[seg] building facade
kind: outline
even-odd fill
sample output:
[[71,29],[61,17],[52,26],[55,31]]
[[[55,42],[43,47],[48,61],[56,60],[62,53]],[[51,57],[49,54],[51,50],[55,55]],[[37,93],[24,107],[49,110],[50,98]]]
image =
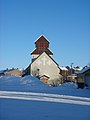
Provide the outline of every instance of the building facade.
[[[34,51],[31,53],[32,57],[32,61],[30,65],[30,74],[33,76],[39,77],[42,81],[49,84],[50,82],[50,85],[52,80],[52,83],[56,83],[56,84],[59,83],[61,83],[62,77],[60,73],[60,69],[59,66],[53,58],[53,54],[49,48],[49,45],[50,43],[47,38],[43,35],[41,35],[35,42],[35,47],[36,47]],[[57,82],[58,83],[54,82],[57,81]]]
[[78,72],[78,79],[77,83],[82,84],[80,83],[84,83],[84,86],[86,86],[90,87],[90,67],[85,67],[85,68]]

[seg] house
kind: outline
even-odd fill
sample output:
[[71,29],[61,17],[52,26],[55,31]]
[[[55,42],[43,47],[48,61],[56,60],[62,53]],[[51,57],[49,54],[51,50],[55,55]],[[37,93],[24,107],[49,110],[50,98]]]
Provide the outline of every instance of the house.
[[4,76],[5,74],[5,70],[0,70],[0,76]]
[[22,75],[22,71],[21,71],[18,69],[11,69],[5,72],[6,77],[7,76],[17,76],[21,77]]
[[62,77],[60,73],[60,69],[59,66],[53,58],[53,54],[49,48],[49,45],[50,43],[47,38],[43,35],[41,35],[35,42],[35,47],[36,47],[34,51],[32,52],[31,53],[32,57],[32,61],[31,63],[27,69],[27,74],[29,69],[29,71],[32,76],[39,77],[41,81],[46,82],[44,83],[49,83],[49,81],[53,81],[53,80],[62,82],[61,81],[61,77]]
[[78,79],[77,83],[84,83],[84,85],[90,87],[90,67],[85,67],[85,68],[78,72],[77,77],[78,75]]
[[7,72],[9,72],[13,69],[8,69],[8,68],[4,70],[0,70],[0,76],[5,76]]
[[40,80],[45,83],[48,84],[48,82],[49,76],[45,75],[41,75],[43,76],[40,76]]
[[66,67],[60,67],[60,71],[62,72],[60,72],[63,77],[63,82],[67,82],[67,78],[69,71]]
[[65,67],[68,69],[67,80],[67,81],[76,82],[77,80],[77,76],[76,71],[79,71],[79,67],[77,70],[76,67],[68,66]]

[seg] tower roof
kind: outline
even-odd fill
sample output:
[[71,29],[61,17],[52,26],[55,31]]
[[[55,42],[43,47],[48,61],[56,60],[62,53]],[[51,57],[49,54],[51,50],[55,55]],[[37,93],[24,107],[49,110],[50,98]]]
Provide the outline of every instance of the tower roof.
[[45,42],[49,43],[49,41],[43,34],[38,38],[36,39],[35,44],[38,42]]
[[45,52],[49,55],[53,55],[53,53],[48,49],[42,49],[38,50],[40,49],[35,49],[31,54],[31,55],[34,54],[43,54],[41,53]]

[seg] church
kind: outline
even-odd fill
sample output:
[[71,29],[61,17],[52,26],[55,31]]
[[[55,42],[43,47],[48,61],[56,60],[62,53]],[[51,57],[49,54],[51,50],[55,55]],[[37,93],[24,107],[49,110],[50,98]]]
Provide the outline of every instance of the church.
[[49,45],[50,43],[47,38],[43,35],[41,35],[35,42],[35,48],[31,53],[32,57],[32,61],[28,68],[25,70],[29,72],[27,73],[30,74],[32,76],[37,77],[42,81],[45,83],[49,84],[51,80],[52,81],[54,82],[53,84],[55,84],[55,82],[59,82],[58,83],[58,85],[61,81],[62,77],[60,73],[60,69],[58,64],[57,63],[53,58],[53,54],[51,50],[49,49]]

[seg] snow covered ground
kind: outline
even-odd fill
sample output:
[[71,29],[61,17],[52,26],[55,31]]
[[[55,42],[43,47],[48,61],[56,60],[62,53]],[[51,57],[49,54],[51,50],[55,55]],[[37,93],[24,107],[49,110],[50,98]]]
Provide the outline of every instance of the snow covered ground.
[[43,101],[51,102],[55,102],[66,103],[73,104],[86,105],[90,105],[90,98],[80,97],[72,96],[64,95],[52,94],[40,93],[26,92],[18,92],[4,91],[0,91],[0,98],[9,98],[13,99],[28,100]]
[[0,77],[0,120],[43,120],[86,120],[90,120],[90,89],[77,89],[77,85],[73,83],[66,83],[57,87],[49,87],[43,83],[41,82],[36,78],[34,78],[30,76],[26,76],[22,78],[21,77],[9,76],[3,76],[5,77]]

